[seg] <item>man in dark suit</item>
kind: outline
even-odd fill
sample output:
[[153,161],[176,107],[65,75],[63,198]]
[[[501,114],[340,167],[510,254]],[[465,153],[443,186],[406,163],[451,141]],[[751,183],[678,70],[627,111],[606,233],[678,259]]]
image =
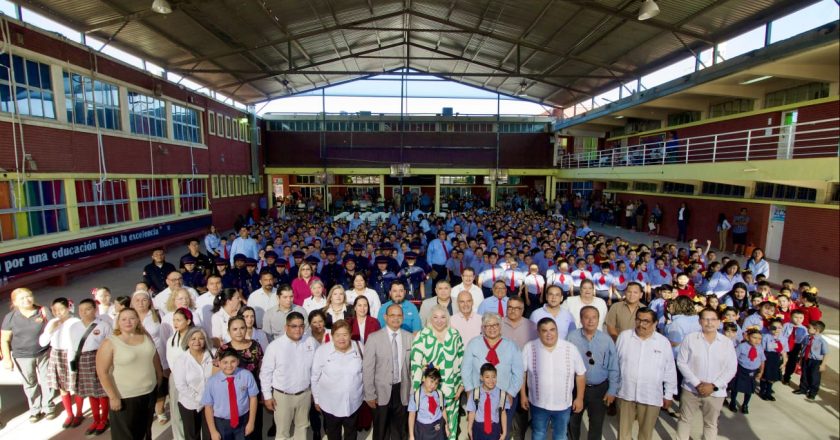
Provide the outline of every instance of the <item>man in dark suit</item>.
[[407,438],[407,408],[409,393],[411,388],[410,367],[410,350],[414,338],[413,334],[402,329],[403,317],[402,306],[393,304],[385,310],[385,327],[370,335],[365,345],[365,353],[363,364],[364,398],[374,413],[373,440],[403,440]]

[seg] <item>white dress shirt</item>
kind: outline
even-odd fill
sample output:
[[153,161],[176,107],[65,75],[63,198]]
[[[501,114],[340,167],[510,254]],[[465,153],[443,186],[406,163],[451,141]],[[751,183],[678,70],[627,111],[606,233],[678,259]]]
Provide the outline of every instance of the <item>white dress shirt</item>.
[[458,312],[453,315],[450,319],[450,326],[459,333],[465,346],[474,338],[481,335],[482,327],[482,316],[474,312],[470,314],[469,318],[465,318],[462,313]]
[[[479,286],[473,283],[468,290],[473,300],[473,314],[477,313],[479,306],[484,299],[483,292]],[[462,283],[452,287],[451,293],[451,297],[457,304],[457,299],[460,292],[466,290],[464,284]],[[464,340],[465,345],[466,344],[467,340]]]
[[[390,327],[386,326],[385,328],[386,332],[387,330],[389,345],[394,338],[394,334],[396,336],[398,359],[398,371],[402,371],[404,359],[403,358],[403,350],[401,333],[399,328],[394,332]],[[364,334],[362,329],[360,326],[360,334]]]
[[634,329],[629,329],[622,332],[619,336],[616,343],[621,377],[621,385],[618,392],[618,397],[624,400],[660,407],[664,399],[672,400],[677,391],[677,380],[675,363],[671,346],[667,338],[656,332],[646,339],[639,338]]
[[[58,324],[58,326],[54,331],[50,331],[55,322],[59,322],[60,318],[52,318],[44,328],[43,332],[39,337],[39,344],[43,347],[49,346],[53,349],[67,350],[67,359],[69,360],[73,358],[80,339],[80,335],[77,339],[73,338],[73,334],[78,332],[81,321],[77,318],[71,316],[62,323]],[[82,332],[84,332],[84,327],[82,327]]]
[[712,383],[719,389],[710,395],[714,397],[726,397],[727,385],[737,372],[737,355],[730,339],[719,333],[715,333],[715,339],[711,344],[707,341],[702,332],[688,334],[682,341],[677,359],[677,365],[684,378],[682,387],[692,393],[697,393],[696,386],[702,383]]
[[273,399],[272,389],[293,394],[304,391],[310,387],[313,361],[318,344],[314,338],[305,335],[298,341],[292,340],[284,333],[282,336],[273,340],[268,346],[264,354],[259,376],[264,399]]
[[247,305],[255,309],[256,323],[263,323],[263,317],[266,311],[279,304],[279,298],[277,295],[277,290],[273,288],[270,292],[266,292],[261,288],[250,293],[247,300]]
[[230,342],[231,339],[228,330],[228,322],[232,317],[221,307],[217,312],[212,315],[212,328],[210,336],[212,338],[218,338],[223,343]]
[[[83,353],[97,350],[105,339],[112,334],[113,328],[109,317],[100,314],[90,325],[96,324],[96,326],[87,337],[82,348]],[[74,326],[79,328],[76,328],[71,332],[74,338],[73,341],[74,346],[77,347],[84,333],[87,329],[81,320]]]
[[561,308],[564,308],[570,312],[575,321],[575,325],[578,329],[583,327],[580,320],[580,311],[585,306],[592,306],[598,309],[599,313],[599,318],[598,329],[603,329],[608,309],[606,302],[602,298],[594,297],[591,304],[584,304],[582,301],[580,296],[571,296],[562,303]]
[[586,367],[580,354],[575,346],[564,340],[558,340],[553,350],[549,351],[540,340],[534,340],[525,344],[522,353],[522,359],[527,377],[528,395],[530,402],[540,408],[552,411],[562,411],[570,407],[573,401],[573,393],[576,375],[582,376],[586,374]]
[[212,322],[213,312],[212,312],[215,296],[208,292],[206,292],[199,296],[195,303],[196,313],[201,316],[202,327],[208,335],[212,335],[213,331]]
[[351,343],[348,352],[337,351],[333,343],[328,343],[319,347],[313,360],[311,377],[313,402],[325,412],[336,417],[347,417],[355,413],[363,402],[363,385],[362,356],[355,343]]
[[204,388],[207,381],[212,374],[213,366],[213,359],[209,351],[205,351],[202,362],[198,363],[195,359],[189,352],[185,352],[184,355],[178,357],[173,366],[172,370],[175,386],[178,392],[178,402],[183,406],[188,409],[196,411],[201,411],[204,407],[200,403],[204,392]]
[[323,309],[327,304],[326,297],[322,296],[318,298],[313,297],[315,296],[311,296],[305,299],[302,306],[306,312],[307,317],[312,311],[317,310]]

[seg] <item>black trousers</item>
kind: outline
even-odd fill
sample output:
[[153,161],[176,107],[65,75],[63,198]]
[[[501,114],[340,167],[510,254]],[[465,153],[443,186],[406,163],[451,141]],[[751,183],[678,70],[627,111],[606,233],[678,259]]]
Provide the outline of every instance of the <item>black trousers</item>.
[[677,240],[680,241],[686,241],[687,239],[686,234],[687,236],[687,221],[683,220],[678,220],[678,235]]
[[392,385],[390,400],[387,405],[378,405],[373,414],[373,440],[405,440],[407,437],[407,407],[402,405],[400,394],[400,383]]
[[802,359],[802,369],[799,389],[809,396],[816,396],[820,386],[821,380],[821,373],[819,369],[822,364],[822,360],[806,359]]
[[794,344],[788,354],[788,358],[783,375],[783,382],[787,382],[790,380],[796,369],[796,367],[800,362],[800,357],[803,345],[799,343]]
[[156,396],[154,390],[150,393],[145,395],[129,398],[125,398],[121,399],[122,407],[119,411],[111,411],[110,415],[111,431],[111,436],[115,439],[138,440],[152,440],[151,427],[153,418]]
[[358,408],[352,415],[344,417],[337,417],[324,411],[322,412],[324,417],[324,430],[328,440],[356,440],[357,436],[357,426]]
[[178,408],[183,426],[185,439],[188,440],[208,440],[211,438],[207,424],[203,409],[200,411],[196,411],[185,408],[178,402]]
[[594,386],[587,386],[584,393],[584,410],[579,413],[572,412],[569,424],[569,436],[570,440],[579,440],[581,428],[583,424],[583,417],[584,411],[588,415],[589,427],[587,438],[589,440],[598,440],[602,438],[602,429],[607,409],[607,405],[602,401],[609,387],[608,380],[601,384]]

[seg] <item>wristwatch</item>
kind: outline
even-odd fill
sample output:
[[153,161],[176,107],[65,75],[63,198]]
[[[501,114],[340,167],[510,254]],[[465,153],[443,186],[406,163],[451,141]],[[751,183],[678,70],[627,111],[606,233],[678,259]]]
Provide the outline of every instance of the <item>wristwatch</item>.
[[716,392],[720,390],[719,389],[717,386],[713,386],[713,390]]

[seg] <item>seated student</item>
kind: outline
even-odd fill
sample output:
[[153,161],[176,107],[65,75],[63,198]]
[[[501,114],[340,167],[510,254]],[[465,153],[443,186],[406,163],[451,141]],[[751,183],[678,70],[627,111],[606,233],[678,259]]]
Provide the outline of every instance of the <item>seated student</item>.
[[490,363],[484,363],[480,369],[482,387],[475,389],[472,396],[467,396],[466,410],[468,414],[468,431],[472,440],[497,440],[506,438],[507,428],[507,417],[502,415],[510,406],[507,394],[497,387],[497,369]]
[[242,440],[254,431],[257,408],[257,398],[259,391],[254,378],[250,372],[239,367],[239,353],[231,348],[218,353],[220,371],[209,378],[205,387],[201,403],[205,408],[205,415],[210,433],[212,438],[224,440]]
[[441,379],[440,370],[430,365],[424,370],[421,387],[413,392],[410,397],[408,408],[409,415],[408,420],[409,440],[444,440],[449,437],[449,427],[444,409],[444,396],[438,389]]
[[803,349],[801,362],[802,372],[799,389],[792,392],[795,394],[804,394],[810,400],[814,400],[819,390],[821,382],[821,373],[825,371],[826,367],[824,360],[828,353],[828,348],[827,341],[823,338],[822,334],[825,329],[825,324],[821,321],[817,320],[809,323],[808,328],[809,337]]

